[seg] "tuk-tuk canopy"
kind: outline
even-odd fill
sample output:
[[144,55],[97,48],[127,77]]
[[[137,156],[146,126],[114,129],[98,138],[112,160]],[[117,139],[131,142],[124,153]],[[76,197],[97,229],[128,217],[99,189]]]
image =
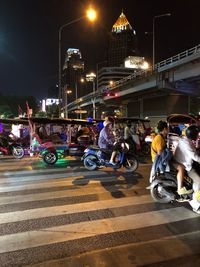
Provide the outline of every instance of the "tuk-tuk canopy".
[[121,117],[119,118],[114,118],[114,121],[117,123],[122,123],[131,122],[135,123],[140,122],[149,122],[151,121],[147,119],[143,119],[138,117]]
[[171,114],[171,115],[167,117],[167,121],[169,124],[170,125],[187,124],[196,124],[198,121],[197,117],[193,116],[195,115],[183,114]]
[[[86,120],[72,119],[68,119],[52,118],[38,118],[32,117],[31,119],[30,117],[30,122],[34,124],[47,124],[64,125],[92,125],[93,123]],[[0,123],[9,124],[18,124],[29,125],[29,123],[28,118],[18,118],[14,119],[0,119]]]

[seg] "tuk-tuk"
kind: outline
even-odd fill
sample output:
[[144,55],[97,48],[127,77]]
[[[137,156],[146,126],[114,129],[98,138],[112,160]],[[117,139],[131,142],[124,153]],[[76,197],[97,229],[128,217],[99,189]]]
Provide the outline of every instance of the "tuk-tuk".
[[[185,135],[185,131],[188,126],[192,124],[200,125],[199,124],[199,122],[198,117],[194,116],[195,115],[183,114],[172,114],[167,117],[167,122],[169,127],[168,140],[168,146],[173,150],[174,150],[177,144],[180,137],[180,136]],[[155,135],[155,133],[146,137],[146,141],[150,143],[151,143]]]
[[123,128],[124,129],[125,128],[127,124],[131,125],[132,135],[132,137],[136,145],[136,152],[139,153],[143,153],[144,155],[148,155],[150,152],[150,145],[145,140],[146,136],[148,136],[149,135],[151,131],[150,120],[134,117],[124,117],[120,118],[116,118],[114,119],[115,127]]
[[[55,119],[45,118],[38,118],[30,117],[32,118],[12,119],[0,119],[0,122],[7,124],[24,125],[20,128],[28,128],[28,133],[25,138],[22,133],[19,139],[24,146],[27,152],[31,156],[38,156],[42,158],[46,164],[55,164],[58,159],[67,156],[82,156],[86,146],[96,143],[96,137],[95,133],[93,129],[93,123],[85,120],[77,120],[54,118]],[[24,141],[26,138],[26,144]]]
[[29,139],[30,139],[25,133],[29,132],[28,122],[20,119],[6,119],[0,118],[0,155],[13,155],[15,159],[16,158],[18,159],[23,158],[24,155],[28,153],[26,144],[29,143]]
[[82,156],[86,147],[91,144],[95,143],[95,135],[93,129],[92,130],[93,123],[89,122],[85,120],[76,120],[55,118],[51,119],[47,118],[30,118],[28,123],[31,123],[30,129],[31,133],[30,150],[31,155],[38,155],[43,158],[44,162],[48,164],[55,164],[57,160],[66,156]]
[[168,147],[173,151],[175,150],[179,140],[180,136],[184,136],[186,134],[185,132],[188,126],[193,125],[193,124],[198,125],[199,123],[199,121],[197,117],[193,115],[187,114],[172,114],[167,117],[167,121],[169,126],[168,143]]

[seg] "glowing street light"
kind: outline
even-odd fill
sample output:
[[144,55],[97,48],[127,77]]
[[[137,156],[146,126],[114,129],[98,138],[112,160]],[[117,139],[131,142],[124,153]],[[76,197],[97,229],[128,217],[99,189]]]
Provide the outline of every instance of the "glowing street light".
[[[90,21],[92,22],[96,19],[97,15],[95,10],[91,8],[90,8],[86,10],[86,14],[83,16],[79,18],[73,20],[63,25],[59,28],[59,68],[58,81],[58,85],[59,97],[58,95],[59,101],[59,117],[61,114],[61,108],[62,90],[62,77],[61,68],[62,70],[61,61],[61,40],[62,32],[64,28],[81,20],[86,18]],[[67,106],[66,104],[66,113],[65,111],[66,117],[68,117],[68,113]]]
[[91,21],[97,20],[96,19],[97,15],[95,10],[91,8],[89,8],[86,13],[87,14],[87,18]]

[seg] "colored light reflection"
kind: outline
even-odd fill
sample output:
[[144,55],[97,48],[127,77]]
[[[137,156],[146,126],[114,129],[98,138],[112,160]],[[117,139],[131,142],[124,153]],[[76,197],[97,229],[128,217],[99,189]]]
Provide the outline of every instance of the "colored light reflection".
[[3,125],[4,124],[0,123],[0,133],[2,133],[3,129]]

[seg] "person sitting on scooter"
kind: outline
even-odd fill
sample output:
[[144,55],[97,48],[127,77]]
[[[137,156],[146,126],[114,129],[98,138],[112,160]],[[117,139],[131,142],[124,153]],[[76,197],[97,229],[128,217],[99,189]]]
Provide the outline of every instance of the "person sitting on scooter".
[[132,150],[135,154],[136,152],[136,144],[133,139],[132,134],[133,136],[133,131],[131,129],[131,122],[128,122],[125,128],[124,129],[124,140],[129,144],[131,148],[129,149]]
[[196,147],[195,146],[193,142],[197,140],[199,133],[199,128],[195,125],[190,125],[186,130],[186,136],[181,138],[179,141],[175,151],[174,158],[177,162],[183,165],[189,176],[193,181],[193,199],[189,202],[192,207],[194,212],[200,214],[200,177],[196,169],[193,168],[193,161],[200,163],[200,157],[197,153]]
[[188,190],[183,185],[184,177],[185,169],[184,165],[183,165],[180,163],[175,163],[174,165],[177,170],[177,191],[179,195],[191,194],[193,191],[192,189]]
[[98,142],[98,146],[102,149],[106,149],[110,146],[108,145],[112,145],[114,141],[114,136],[111,129],[112,129],[112,122],[110,121],[104,121],[104,127],[100,132]]
[[115,141],[113,147],[113,151],[111,155],[111,157],[109,163],[112,165],[116,165],[116,162],[115,164],[114,160],[117,154],[121,149],[121,142],[123,138],[122,137],[120,134],[120,130],[119,129],[115,129],[114,133]]

